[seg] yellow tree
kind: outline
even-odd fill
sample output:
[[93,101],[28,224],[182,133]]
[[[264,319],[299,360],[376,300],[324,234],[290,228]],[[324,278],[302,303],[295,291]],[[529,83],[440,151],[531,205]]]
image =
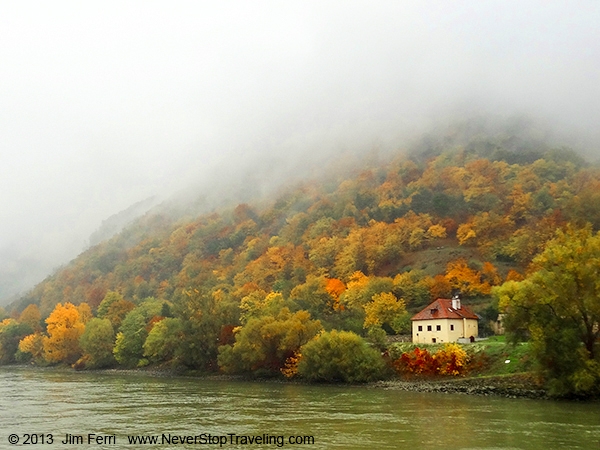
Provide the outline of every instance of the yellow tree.
[[406,314],[406,309],[404,299],[397,299],[393,293],[380,293],[372,296],[372,301],[364,305],[365,313],[364,328],[381,327],[385,324],[389,325],[396,333],[399,332],[402,326],[401,320]]
[[469,267],[465,259],[460,258],[447,264],[447,269],[445,277],[454,289],[459,289],[461,293],[467,296],[480,295],[489,295],[491,288],[490,283],[481,281],[481,274],[477,271]]
[[90,307],[88,303],[84,302],[77,306],[77,307],[80,316],[80,320],[83,324],[87,324],[93,317],[93,314]]
[[44,338],[43,343],[45,359],[51,363],[58,363],[60,362],[73,363],[79,358],[81,351],[79,344],[79,340],[85,329],[85,324],[81,321],[79,311],[73,304],[69,303],[62,304],[58,303],[50,315],[46,320],[48,336]]
[[429,239],[441,239],[446,238],[447,234],[447,231],[445,227],[439,224],[435,224],[435,225],[430,226],[427,231],[426,237]]
[[43,360],[44,351],[43,346],[43,341],[44,337],[41,333],[37,332],[26,336],[19,342],[18,348],[22,353],[26,353],[30,354],[33,361],[38,362],[44,361]]

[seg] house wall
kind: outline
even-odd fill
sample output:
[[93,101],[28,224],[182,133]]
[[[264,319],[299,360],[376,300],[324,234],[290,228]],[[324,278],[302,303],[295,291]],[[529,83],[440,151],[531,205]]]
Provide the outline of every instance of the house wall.
[[[412,329],[413,343],[434,343],[433,338],[438,343],[457,342],[458,339],[463,337],[468,338],[471,336],[478,337],[478,325],[477,320],[471,319],[431,319],[431,320],[412,321]],[[454,325],[454,330],[451,330],[451,325]],[[428,330],[428,326],[431,326],[431,331]],[[420,325],[423,330],[418,330]],[[438,325],[440,328],[439,332],[437,329]]]
[[477,320],[469,319],[464,319],[465,325],[464,337],[466,338],[470,338],[471,336],[476,337],[478,337],[478,322]]

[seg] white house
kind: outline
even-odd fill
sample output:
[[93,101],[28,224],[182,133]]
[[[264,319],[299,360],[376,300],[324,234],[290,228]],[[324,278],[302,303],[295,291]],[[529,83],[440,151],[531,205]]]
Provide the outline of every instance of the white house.
[[411,318],[412,324],[412,339],[413,343],[439,343],[456,342],[461,338],[473,340],[478,336],[478,321],[479,317],[471,311],[468,307],[462,306],[459,298],[456,296],[451,299],[445,299],[439,298],[430,304],[417,314]]

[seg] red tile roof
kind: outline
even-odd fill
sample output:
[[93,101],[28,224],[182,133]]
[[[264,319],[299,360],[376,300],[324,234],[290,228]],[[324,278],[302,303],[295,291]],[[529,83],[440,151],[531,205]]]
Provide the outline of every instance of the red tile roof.
[[467,307],[461,304],[460,310],[452,308],[452,299],[445,299],[439,298],[433,302],[411,318],[412,321],[419,320],[448,319],[473,319],[477,320],[480,318]]

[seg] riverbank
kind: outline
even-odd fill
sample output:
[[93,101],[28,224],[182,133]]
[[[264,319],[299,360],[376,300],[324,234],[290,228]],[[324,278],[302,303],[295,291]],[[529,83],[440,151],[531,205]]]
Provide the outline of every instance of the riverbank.
[[533,375],[529,373],[504,375],[442,379],[389,380],[372,383],[373,387],[385,389],[415,392],[427,392],[461,394],[488,396],[498,396],[510,398],[550,399],[547,390],[539,384]]
[[[407,380],[391,379],[365,384],[356,384],[352,386],[364,386],[370,388],[416,392],[449,393],[488,396],[499,396],[507,398],[517,398],[550,399],[547,390],[539,384],[534,375],[530,373],[490,376],[439,378],[424,378]],[[139,369],[115,369],[95,370],[94,373],[119,374],[131,374],[146,375],[154,377],[180,377],[204,380],[233,382],[238,381],[258,383],[268,383],[310,385],[315,384],[299,379],[289,379],[276,377],[270,378],[264,378],[247,375],[212,374],[182,371],[173,371],[151,368],[143,368]],[[332,386],[347,385],[344,383],[331,383]]]
[[[488,396],[499,396],[509,398],[524,398],[545,399],[550,398],[546,390],[538,383],[533,374],[529,373],[466,377],[438,378],[424,378],[402,379],[395,378],[366,384],[358,384],[353,386],[365,386],[370,388],[416,392],[449,393]],[[232,382],[239,381],[247,382],[309,385],[313,384],[299,379],[271,378],[263,378],[246,375],[234,375],[218,373],[201,373],[194,371],[177,370],[152,367],[148,367],[132,369],[114,368],[76,371],[66,366],[49,366],[43,367],[24,364],[1,366],[7,368],[25,368],[34,370],[54,372],[89,373],[112,375],[137,375],[161,378],[193,378],[201,380],[222,381]],[[332,385],[346,385],[343,383],[333,383]]]

